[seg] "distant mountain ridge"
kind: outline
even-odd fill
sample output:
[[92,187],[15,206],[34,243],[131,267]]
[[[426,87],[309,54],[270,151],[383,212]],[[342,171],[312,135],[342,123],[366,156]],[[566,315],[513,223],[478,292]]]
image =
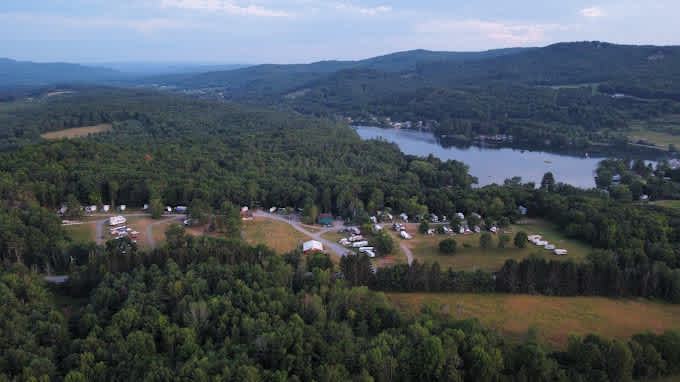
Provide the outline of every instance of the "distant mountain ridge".
[[526,86],[551,86],[589,84],[597,84],[606,92],[620,92],[646,98],[667,98],[680,100],[680,46],[648,46],[620,45],[595,41],[559,43],[540,48],[517,48],[494,50],[483,52],[434,52],[423,50],[400,52],[358,61],[322,61],[309,64],[277,65],[259,65],[237,70],[201,73],[196,75],[156,78],[161,83],[184,89],[217,89],[224,98],[275,102],[293,98],[297,99],[325,94],[336,94],[346,92],[347,96],[362,96],[368,94],[400,93],[425,88],[456,89],[501,84],[518,84]]
[[38,63],[27,61],[18,61],[7,58],[0,58],[0,86],[35,85],[42,85],[60,82],[96,82],[117,79],[123,75],[119,72],[108,68],[99,68],[70,63]]
[[146,80],[147,83],[166,85],[188,90],[219,89],[219,94],[226,98],[259,102],[266,100],[274,102],[289,94],[316,84],[321,84],[324,80],[353,71],[370,71],[381,74],[376,77],[393,76],[416,71],[419,66],[439,62],[463,62],[469,60],[481,60],[524,52],[536,48],[510,48],[478,52],[439,52],[423,50],[404,51],[357,61],[322,61],[305,64],[263,64],[235,70],[202,73],[193,75],[183,74],[151,77]]

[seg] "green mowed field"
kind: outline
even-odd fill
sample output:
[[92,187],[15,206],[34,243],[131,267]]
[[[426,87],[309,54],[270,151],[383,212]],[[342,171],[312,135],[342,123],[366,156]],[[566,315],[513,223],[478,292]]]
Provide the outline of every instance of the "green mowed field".
[[96,242],[96,222],[92,221],[81,224],[69,225],[64,227],[74,241],[79,242]]
[[651,204],[660,206],[671,209],[678,210],[680,211],[680,200],[662,200],[660,201],[655,201],[651,203]]
[[[635,143],[641,139],[664,150],[668,149],[669,144],[673,144],[677,147],[680,147],[680,116],[672,115],[650,122],[638,121],[631,123],[631,128],[628,137],[631,142]],[[649,124],[655,127],[653,129],[649,128]]]
[[423,304],[429,304],[439,311],[449,314],[458,319],[476,318],[485,326],[495,329],[516,340],[522,340],[530,327],[535,328],[546,343],[556,347],[561,347],[565,345],[570,334],[582,335],[594,333],[610,338],[626,339],[635,334],[649,330],[658,333],[668,329],[680,329],[680,306],[645,300],[636,300],[612,299],[600,297],[559,297],[524,295],[492,294],[461,294],[387,293],[388,297],[398,309],[407,314],[417,313]]
[[[583,261],[592,250],[591,246],[576,240],[570,239],[565,236],[550,223],[539,219],[527,219],[527,224],[513,225],[508,229],[512,232],[507,234],[511,239],[505,248],[497,248],[498,240],[498,235],[493,235],[493,247],[488,249],[482,249],[479,244],[481,234],[461,235],[451,236],[457,241],[457,250],[455,254],[449,255],[442,254],[439,250],[439,242],[450,236],[440,235],[428,236],[420,234],[414,234],[414,239],[405,241],[406,245],[411,249],[416,260],[428,263],[438,262],[444,268],[452,267],[457,270],[479,270],[496,271],[502,267],[506,260],[510,259],[521,260],[532,254],[536,254],[547,259]],[[555,256],[552,252],[527,242],[527,248],[516,248],[513,242],[515,233],[523,231],[530,235],[539,234],[557,248],[567,249],[569,253],[565,256]]]
[[325,239],[336,243],[341,239],[347,237],[347,235],[338,233],[337,230],[332,230],[321,234],[321,237]]
[[307,236],[295,229],[287,223],[276,220],[257,217],[250,221],[244,221],[243,230],[245,234],[245,239],[250,245],[264,244],[273,249],[278,253],[283,253],[288,252],[298,247],[299,243],[310,239]]

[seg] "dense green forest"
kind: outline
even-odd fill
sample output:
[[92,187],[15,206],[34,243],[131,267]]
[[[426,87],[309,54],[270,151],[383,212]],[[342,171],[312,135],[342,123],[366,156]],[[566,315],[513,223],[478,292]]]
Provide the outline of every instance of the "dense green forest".
[[436,306],[426,307],[414,318],[403,317],[382,295],[363,288],[350,288],[330,270],[302,259],[298,251],[280,257],[263,247],[252,248],[233,241],[189,238],[181,247],[140,254],[134,251],[123,253],[113,248],[83,272],[91,284],[69,285],[55,291],[66,304],[61,306],[38,278],[18,264],[4,269],[0,281],[0,304],[2,337],[0,344],[0,378],[19,381],[42,380],[86,381],[127,380],[313,381],[387,381],[430,380],[465,381],[620,381],[651,378],[680,372],[680,333],[640,334],[626,341],[608,340],[592,335],[571,338],[565,350],[550,350],[531,332],[523,342],[509,342],[473,321],[454,321]]
[[[380,141],[362,141],[354,131],[343,124],[299,114],[243,107],[227,103],[149,91],[78,87],[73,94],[2,104],[0,171],[0,314],[0,333],[0,379],[15,380],[298,380],[619,381],[679,374],[680,333],[639,334],[628,340],[607,340],[594,335],[572,339],[566,349],[549,349],[531,333],[523,342],[511,342],[473,321],[456,321],[436,307],[425,307],[417,317],[403,317],[378,291],[458,291],[642,297],[680,303],[680,215],[673,210],[633,202],[645,194],[655,197],[678,195],[675,187],[664,178],[680,176],[663,165],[651,168],[642,162],[604,161],[597,173],[598,190],[575,189],[547,175],[539,188],[516,177],[503,184],[477,188],[464,163],[411,156],[401,153],[396,145]],[[380,210],[417,216],[479,213],[487,224],[503,227],[522,218],[518,206],[527,206],[529,216],[550,220],[568,236],[588,243],[597,249],[584,263],[549,261],[531,257],[520,262],[510,261],[497,272],[459,272],[432,264],[397,265],[373,271],[366,256],[345,256],[337,269],[323,256],[303,256],[297,251],[280,255],[263,246],[249,247],[236,232],[229,240],[186,235],[169,229],[166,247],[141,252],[131,240],[109,241],[103,246],[72,241],[54,211],[63,205],[76,212],[82,204],[189,205],[193,215],[233,209],[233,205],[294,207],[330,213],[361,225]],[[110,122],[112,131],[78,139],[47,141],[39,137],[43,132]],[[69,282],[49,288],[37,276],[46,271],[69,273]],[[613,175],[621,176],[621,184],[613,185]]]
[[200,75],[177,78],[169,77],[157,81],[187,93],[272,106],[320,116],[347,117],[371,123],[388,117],[396,121],[434,120],[440,122],[436,134],[460,142],[469,142],[481,135],[502,133],[515,137],[514,144],[532,147],[586,147],[595,143],[617,145],[626,144],[625,132],[633,121],[648,120],[664,115],[679,113],[680,50],[676,47],[632,46],[593,42],[555,44],[543,48],[493,51],[474,54],[436,54],[424,51],[407,52],[358,62],[324,62],[306,65],[262,65],[234,71],[204,73]]

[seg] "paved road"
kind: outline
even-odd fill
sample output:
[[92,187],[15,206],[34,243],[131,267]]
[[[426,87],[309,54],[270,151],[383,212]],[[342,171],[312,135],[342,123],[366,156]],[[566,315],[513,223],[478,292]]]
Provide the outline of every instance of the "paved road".
[[295,229],[310,237],[311,238],[320,242],[329,250],[335,253],[339,256],[342,257],[348,254],[349,252],[346,248],[334,242],[324,239],[321,235],[330,231],[337,230],[342,227],[342,222],[335,221],[332,227],[322,229],[321,231],[314,233],[309,231],[303,227],[301,225],[297,220],[293,220],[286,216],[276,215],[261,211],[255,211],[252,216],[263,217],[284,222],[291,225]]
[[[153,249],[154,245],[151,235],[151,227],[158,224],[169,221],[183,219],[185,218],[185,215],[168,215],[171,216],[167,219],[162,220],[153,223],[147,227],[147,235],[150,244]],[[97,244],[101,246],[104,242],[103,235],[103,228],[104,224],[108,222],[110,216],[114,215],[108,215],[108,217],[97,221],[97,227],[96,232]],[[152,215],[148,213],[137,213],[133,214],[123,214],[123,216],[127,218],[132,217],[149,217]]]

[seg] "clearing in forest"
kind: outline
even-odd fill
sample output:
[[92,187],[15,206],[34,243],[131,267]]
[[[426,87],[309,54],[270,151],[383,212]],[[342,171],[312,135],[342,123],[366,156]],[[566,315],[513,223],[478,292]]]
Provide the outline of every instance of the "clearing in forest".
[[[510,241],[505,248],[497,248],[499,234],[493,234],[493,244],[491,248],[482,249],[479,243],[481,234],[457,235],[450,236],[436,234],[432,236],[423,235],[417,232],[417,225],[411,225],[407,230],[414,239],[402,241],[412,250],[414,259],[422,263],[430,263],[438,262],[443,269],[451,267],[457,270],[465,270],[472,271],[477,270],[498,271],[509,258],[520,261],[532,254],[536,254],[549,260],[566,260],[571,259],[577,262],[584,261],[593,248],[585,243],[580,241],[568,238],[551,223],[540,219],[525,219],[526,224],[513,225],[508,228]],[[528,235],[537,234],[542,235],[544,239],[559,248],[568,250],[568,256],[555,256],[552,251],[538,247],[528,242],[526,248],[516,248],[513,243],[515,234],[520,231],[525,231]],[[457,252],[451,255],[443,254],[439,251],[439,242],[449,237],[453,237],[457,243]]]
[[668,150],[670,143],[680,149],[680,115],[669,115],[650,121],[635,121],[630,124],[631,127],[628,133],[628,137],[631,143],[635,144],[641,141],[645,142],[649,145],[653,145],[660,149]]
[[252,245],[264,244],[273,249],[278,253],[286,253],[298,247],[299,243],[311,239],[285,222],[259,217],[255,217],[253,220],[244,222],[242,231],[245,233],[245,241]]
[[552,346],[561,347],[566,345],[569,334],[583,335],[593,333],[609,338],[627,339],[634,334],[646,331],[660,333],[668,329],[680,329],[680,305],[675,305],[641,299],[634,300],[597,297],[561,297],[501,294],[413,293],[387,293],[388,297],[398,309],[407,314],[417,313],[423,304],[432,304],[436,309],[459,319],[477,318],[484,326],[498,330],[519,341],[525,337],[530,326],[535,328],[542,339]]
[[99,125],[72,128],[61,130],[49,132],[40,135],[42,138],[50,140],[68,138],[73,138],[87,136],[90,134],[94,134],[106,132],[112,130],[112,124],[97,124]]

